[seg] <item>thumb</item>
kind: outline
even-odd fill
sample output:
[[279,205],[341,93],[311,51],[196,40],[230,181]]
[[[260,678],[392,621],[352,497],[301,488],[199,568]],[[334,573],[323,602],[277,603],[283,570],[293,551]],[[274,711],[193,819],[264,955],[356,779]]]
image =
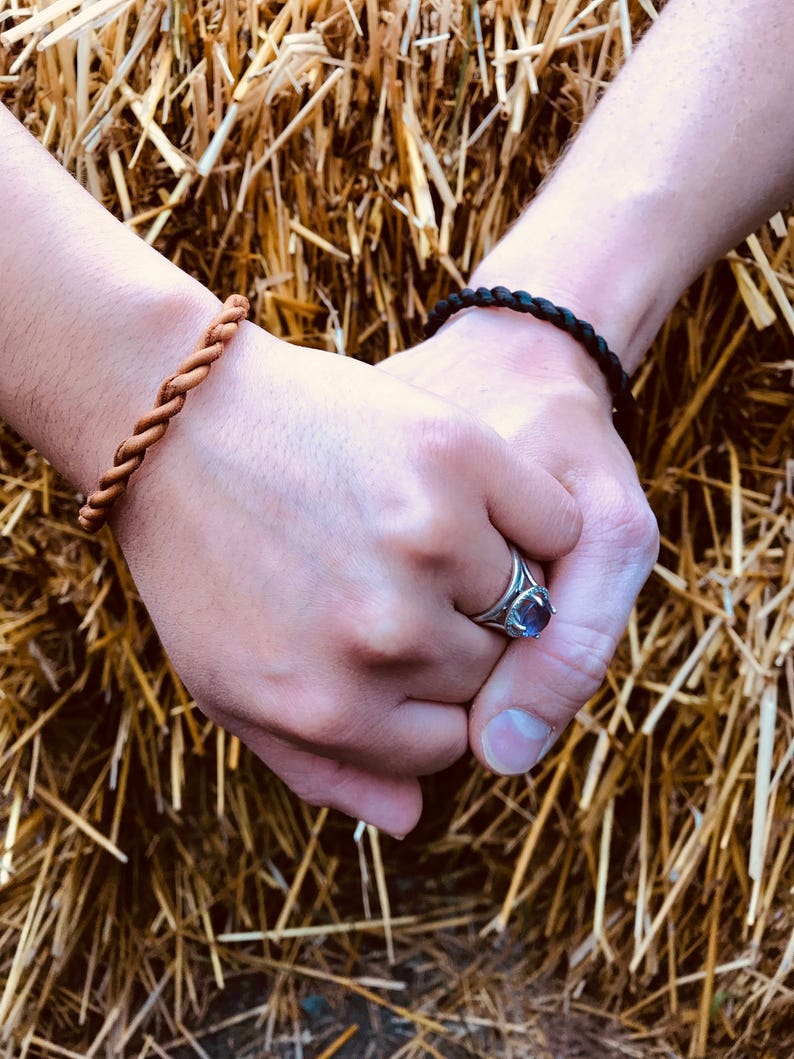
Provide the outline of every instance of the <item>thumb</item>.
[[557,613],[539,639],[513,641],[473,703],[468,727],[471,750],[485,766],[500,774],[518,774],[529,770],[542,758],[573,717],[600,686],[616,646],[624,630],[637,595],[653,565],[658,549],[658,530],[639,488],[618,506],[602,503],[609,490],[602,480],[592,491],[602,499],[597,510],[591,507],[580,545],[547,569],[548,589]]

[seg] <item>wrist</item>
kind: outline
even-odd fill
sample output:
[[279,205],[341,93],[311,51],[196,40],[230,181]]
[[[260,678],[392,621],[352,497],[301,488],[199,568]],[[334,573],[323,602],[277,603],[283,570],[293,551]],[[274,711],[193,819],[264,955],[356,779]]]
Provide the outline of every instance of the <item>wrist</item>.
[[151,407],[161,380],[171,374],[217,310],[218,300],[121,224],[69,176],[0,105],[0,184],[4,197],[4,226],[0,249],[0,373],[0,415],[84,492],[94,488],[100,474],[110,465],[115,449],[141,414]]
[[97,487],[100,475],[111,466],[117,445],[130,433],[136,421],[152,407],[159,385],[192,349],[202,330],[217,311],[218,300],[208,291],[177,269],[154,276],[152,282],[122,285],[123,296],[106,297],[94,286],[95,300],[88,300],[73,313],[60,316],[59,339],[61,350],[47,362],[45,346],[34,333],[29,344],[18,343],[17,358],[29,361],[31,372],[17,374],[20,384],[0,410],[0,414],[85,495]]
[[680,259],[678,247],[668,246],[664,235],[666,210],[664,196],[621,194],[618,201],[602,198],[596,203],[591,197],[568,189],[563,182],[551,182],[502,240],[476,268],[469,285],[497,286],[526,290],[572,310],[575,315],[589,322],[605,339],[630,375],[634,372],[673,305],[693,276],[688,262]]
[[[166,434],[147,450],[144,462],[130,477],[128,488],[111,509],[109,520],[126,555],[134,548],[139,554],[172,518],[190,520],[203,509],[206,493],[225,493],[230,510],[247,506],[245,500],[235,493],[236,476],[245,462],[258,485],[252,492],[256,504],[262,500],[262,468],[250,463],[251,451],[266,449],[286,402],[290,416],[299,414],[300,396],[293,369],[294,348],[243,318],[234,333],[224,340],[224,354],[211,365],[208,375],[186,394],[185,408],[170,420]],[[174,349],[169,366],[162,373],[164,377],[173,374],[179,361],[192,351],[219,311],[189,305],[182,350],[169,340]]]
[[458,350],[467,350],[466,363],[479,363],[479,369],[489,381],[488,386],[518,396],[524,382],[533,395],[566,401],[583,398],[601,411],[606,419],[611,420],[613,401],[606,378],[595,361],[574,338],[549,323],[507,308],[482,308],[476,307],[454,314],[439,332],[439,341]]
[[[175,372],[179,363],[192,351],[202,331],[219,309],[218,299],[199,284],[175,270],[171,276],[160,276],[154,285],[145,284],[128,293],[118,315],[99,336],[102,343],[102,361],[93,366],[93,378],[87,380],[93,387],[87,394],[82,386],[74,396],[71,414],[79,417],[82,425],[67,438],[59,437],[56,441],[64,472],[85,495],[96,488],[100,477],[112,464],[116,448],[131,432],[138,419],[152,409],[157,392],[163,380]],[[91,430],[80,427],[88,421]]]

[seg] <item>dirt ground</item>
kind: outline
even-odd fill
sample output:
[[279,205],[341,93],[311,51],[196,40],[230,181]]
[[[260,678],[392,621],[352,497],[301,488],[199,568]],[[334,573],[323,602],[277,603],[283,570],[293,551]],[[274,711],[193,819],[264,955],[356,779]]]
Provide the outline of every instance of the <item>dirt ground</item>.
[[[360,997],[332,989],[309,989],[300,1001],[301,1026],[296,1034],[277,1036],[269,1047],[264,1046],[265,1031],[257,1016],[249,1013],[260,1010],[266,997],[267,984],[260,975],[237,979],[210,1003],[206,1023],[210,1025],[225,1024],[214,1033],[194,1034],[196,1043],[163,1049],[170,1059],[194,1059],[199,1054],[215,1059],[315,1059],[331,1054],[337,1059],[389,1059],[396,1053],[402,1055],[408,1042],[416,1039],[416,1028],[408,1019],[401,1019]],[[532,1012],[531,996],[519,997],[517,1006],[526,1008],[526,1030],[502,1039],[491,1029],[462,1022],[455,1034],[458,1039],[432,1044],[433,1051],[425,1051],[418,1045],[415,1054],[441,1055],[446,1059],[491,1059],[497,1055],[506,1059],[614,1059],[648,1056],[641,1043],[592,1017],[576,1012]],[[349,1026],[358,1029],[338,1050],[328,1051]],[[414,1008],[418,995],[400,996],[405,1005]],[[242,1022],[233,1022],[246,1012],[250,1015]]]

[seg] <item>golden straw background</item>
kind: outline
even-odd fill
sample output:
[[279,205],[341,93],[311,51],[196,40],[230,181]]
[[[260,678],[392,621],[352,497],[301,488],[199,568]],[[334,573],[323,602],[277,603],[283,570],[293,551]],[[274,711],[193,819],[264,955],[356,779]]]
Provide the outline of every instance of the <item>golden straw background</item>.
[[[109,531],[91,540],[77,528],[75,492],[8,429],[0,429],[0,1050],[5,1058],[203,1056],[377,1057],[782,1056],[794,1054],[794,711],[794,308],[793,216],[782,213],[699,280],[668,320],[634,383],[644,416],[638,461],[662,529],[662,553],[604,685],[554,752],[530,778],[494,778],[468,762],[427,783],[427,812],[418,832],[401,845],[342,818],[298,804],[245,749],[201,717],[162,651]],[[51,6],[0,0],[0,100],[125,224],[219,293],[248,292],[257,322],[290,340],[376,361],[416,341],[428,305],[460,284],[529,198],[659,7],[656,0],[454,3],[449,0],[288,0],[283,4],[238,0],[57,0]]]

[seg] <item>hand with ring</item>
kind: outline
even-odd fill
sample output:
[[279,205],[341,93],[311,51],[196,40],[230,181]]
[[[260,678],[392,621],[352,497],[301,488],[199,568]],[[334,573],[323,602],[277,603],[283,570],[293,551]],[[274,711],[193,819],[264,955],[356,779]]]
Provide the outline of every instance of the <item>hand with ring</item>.
[[[433,338],[380,364],[381,370],[438,393],[473,412],[501,434],[528,469],[542,467],[565,484],[580,505],[584,520],[582,535],[571,552],[543,565],[544,589],[534,587],[542,572],[530,570],[514,552],[513,576],[504,598],[495,598],[492,610],[476,618],[493,620],[509,636],[528,628],[531,635],[514,638],[472,704],[468,734],[472,751],[487,768],[502,774],[521,774],[537,764],[588,699],[598,690],[638,593],[652,566],[658,550],[658,532],[628,452],[613,427],[609,394],[597,368],[573,339],[540,322],[508,312],[476,309],[452,320]],[[547,623],[538,640],[533,637]]]
[[[299,795],[312,803],[335,807],[398,835],[413,828],[422,810],[419,777],[448,766],[467,749],[467,708],[509,643],[501,631],[475,621],[505,592],[514,564],[508,540],[524,555],[550,561],[573,549],[581,529],[581,514],[570,494],[546,469],[525,463],[493,429],[453,403],[346,357],[287,345],[250,323],[241,326],[226,354],[144,462],[110,518],[126,560],[164,646],[201,710],[237,735]],[[12,276],[0,356],[0,375],[13,383],[0,389],[0,413],[85,494],[93,489],[136,410],[150,407],[154,385],[169,375],[219,308],[215,297],[130,232],[80,189],[0,105],[0,130],[10,149],[0,153],[0,176],[10,221],[0,248],[0,272]],[[524,573],[509,592],[527,589],[540,606]]]
[[[518,629],[540,628],[551,612],[545,590],[536,586],[519,553],[550,561],[575,547],[582,523],[576,502],[551,474],[520,459],[492,429],[449,402],[335,354],[291,347],[250,324],[243,324],[221,366],[191,397],[191,405],[162,444],[152,450],[120,506],[115,527],[133,575],[169,654],[203,712],[237,735],[306,801],[338,808],[394,834],[408,833],[422,812],[419,777],[446,767],[467,750],[467,709]],[[510,614],[485,614],[510,581]]]

